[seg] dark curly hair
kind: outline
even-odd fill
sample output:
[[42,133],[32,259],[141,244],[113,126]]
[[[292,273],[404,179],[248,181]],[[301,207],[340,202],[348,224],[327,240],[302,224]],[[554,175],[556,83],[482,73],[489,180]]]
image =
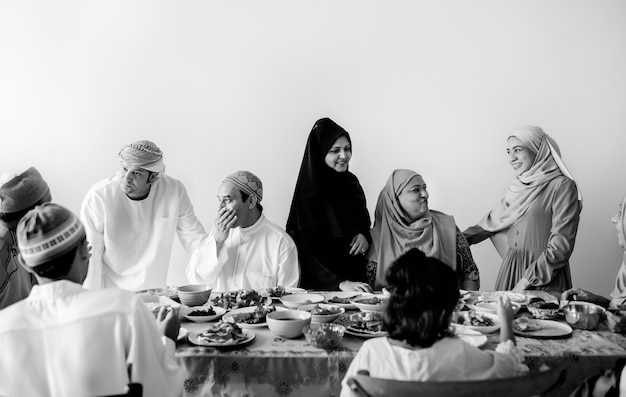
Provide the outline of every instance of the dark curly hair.
[[457,277],[454,270],[437,259],[426,257],[424,253],[414,247],[397,258],[387,271],[385,276],[386,286],[390,293],[390,298],[384,312],[384,325],[389,333],[389,337],[396,340],[405,341],[412,346],[429,347],[442,338],[449,335],[450,318],[460,296]]

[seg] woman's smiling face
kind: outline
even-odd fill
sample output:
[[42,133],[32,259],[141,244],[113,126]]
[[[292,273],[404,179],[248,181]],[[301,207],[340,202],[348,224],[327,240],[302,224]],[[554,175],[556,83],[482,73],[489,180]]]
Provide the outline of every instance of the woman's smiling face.
[[518,177],[523,173],[529,170],[534,162],[536,156],[516,137],[510,137],[507,142],[507,153],[511,164],[515,172]]
[[351,144],[350,143],[346,136],[341,136],[334,142],[332,146],[329,150],[325,157],[325,163],[331,168],[338,172],[344,172],[348,170],[349,162],[351,158],[352,154]]

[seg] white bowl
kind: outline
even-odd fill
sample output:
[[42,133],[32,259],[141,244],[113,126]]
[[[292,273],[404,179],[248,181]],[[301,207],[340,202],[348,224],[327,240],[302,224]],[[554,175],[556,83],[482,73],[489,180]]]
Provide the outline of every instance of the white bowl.
[[178,296],[181,302],[182,303],[188,306],[200,306],[205,304],[208,300],[212,290],[212,288],[206,285],[185,285],[177,287]]
[[[342,314],[345,313],[345,309],[339,306],[320,303],[318,304],[312,304],[301,306],[297,309],[299,310],[308,312],[312,314],[311,322],[318,323],[328,323],[333,321],[337,318]],[[330,314],[315,314],[310,312],[315,308],[319,308],[325,310],[331,310],[337,312]]]
[[[214,306],[195,306],[191,307],[183,307],[181,310],[181,315],[189,321],[194,322],[208,322],[216,320],[226,312],[226,310],[220,307]],[[195,311],[206,311],[211,308],[212,308],[215,313],[214,315],[191,315],[189,314]]]
[[322,295],[305,293],[298,293],[296,294],[286,295],[280,298],[280,301],[287,307],[291,309],[296,309],[301,306],[305,305],[310,304],[320,303],[324,301],[324,297]]
[[311,314],[307,312],[296,310],[286,310],[284,311],[277,311],[268,314],[266,318],[267,324],[271,332],[278,336],[285,338],[296,338],[302,335],[302,329],[311,322]]
[[[389,300],[389,296],[380,295],[375,296],[365,296],[352,299],[351,302],[353,304],[360,310],[364,312],[382,312],[386,305]],[[379,303],[368,303],[373,300],[377,300]]]

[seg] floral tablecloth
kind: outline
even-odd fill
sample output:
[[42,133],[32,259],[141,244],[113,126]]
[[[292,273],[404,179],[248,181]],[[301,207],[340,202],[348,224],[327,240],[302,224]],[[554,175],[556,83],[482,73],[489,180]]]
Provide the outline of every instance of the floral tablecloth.
[[[285,339],[275,336],[266,328],[251,329],[256,337],[251,343],[240,349],[226,350],[194,346],[184,342],[177,347],[177,359],[186,372],[184,396],[339,396],[342,380],[349,365],[364,340],[346,334],[339,350],[326,351],[309,345],[303,336],[296,339]],[[517,337],[517,345],[526,353],[526,362],[531,368],[558,363],[567,365],[568,373],[566,381],[553,395],[566,396],[587,377],[602,369],[612,368],[618,358],[626,357],[626,336],[613,333],[602,322],[596,331],[574,330],[570,338],[564,339],[537,339]],[[498,332],[488,335],[488,342],[482,349],[494,349],[500,340]],[[198,331],[204,328],[203,324],[182,323],[190,331]]]

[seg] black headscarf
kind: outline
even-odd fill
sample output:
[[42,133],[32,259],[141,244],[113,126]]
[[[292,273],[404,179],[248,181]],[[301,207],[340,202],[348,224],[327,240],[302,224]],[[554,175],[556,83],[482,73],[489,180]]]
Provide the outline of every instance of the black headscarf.
[[345,136],[352,145],[349,133],[329,118],[322,118],[315,123],[309,135],[292,202],[286,228],[289,233],[301,230],[310,230],[316,233],[350,240],[359,233],[369,236],[370,217],[367,210],[364,192],[356,176],[349,171],[338,172],[328,166],[325,162],[326,155],[338,138]]

